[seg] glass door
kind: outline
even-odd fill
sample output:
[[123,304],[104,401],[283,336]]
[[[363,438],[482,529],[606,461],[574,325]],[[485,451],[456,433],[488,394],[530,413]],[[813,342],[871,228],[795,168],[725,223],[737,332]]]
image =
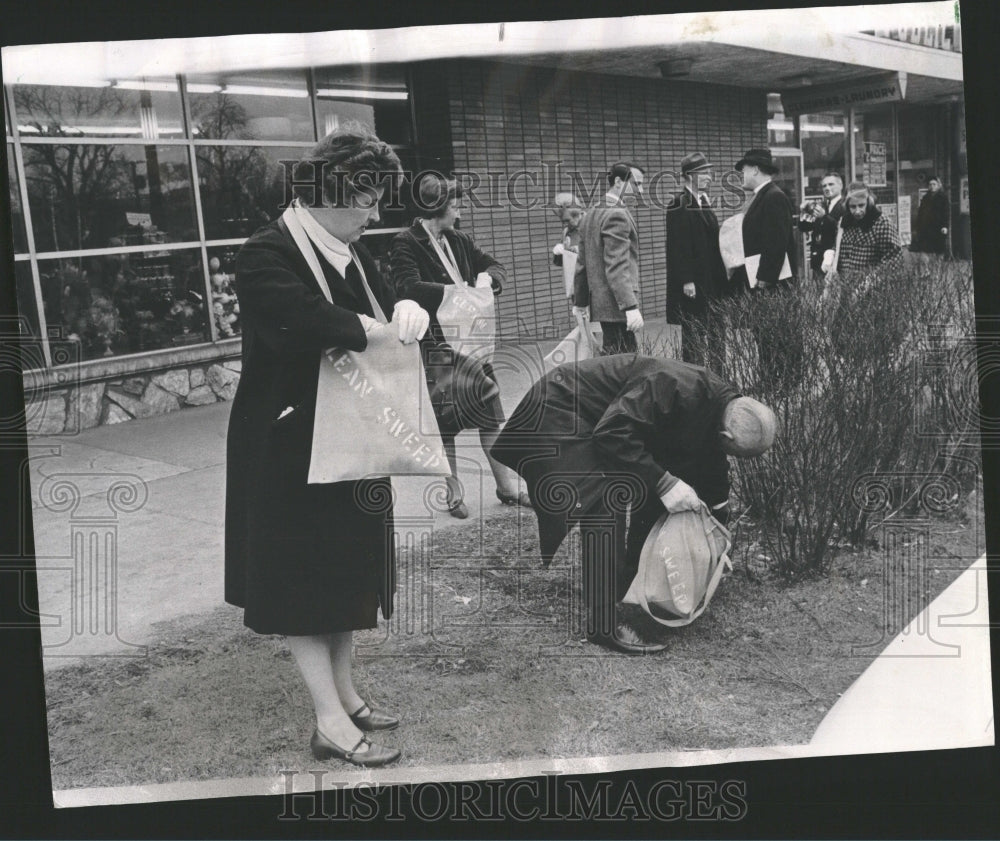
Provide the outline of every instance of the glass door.
[[[798,211],[805,198],[805,185],[802,150],[796,148],[779,147],[771,149],[775,166],[780,170],[774,175],[772,180],[785,192],[793,206],[793,219],[798,219]],[[805,278],[804,267],[808,267],[805,238],[799,236],[798,241],[797,266],[797,273],[800,279]]]

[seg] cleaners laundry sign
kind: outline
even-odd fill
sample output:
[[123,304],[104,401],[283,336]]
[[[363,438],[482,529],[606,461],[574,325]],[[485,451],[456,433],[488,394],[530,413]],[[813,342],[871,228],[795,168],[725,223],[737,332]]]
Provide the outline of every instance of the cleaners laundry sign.
[[785,115],[794,115],[844,109],[849,107],[872,105],[900,101],[905,98],[906,82],[906,73],[901,71],[873,77],[836,84],[818,86],[809,86],[781,93]]

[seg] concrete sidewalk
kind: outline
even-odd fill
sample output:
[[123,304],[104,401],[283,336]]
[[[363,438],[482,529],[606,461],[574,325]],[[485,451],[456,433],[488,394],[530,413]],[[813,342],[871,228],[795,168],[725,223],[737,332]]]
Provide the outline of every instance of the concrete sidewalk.
[[[223,604],[223,540],[226,436],[230,403],[221,403],[89,430],[77,435],[31,439],[30,446],[30,481],[45,668],[51,669],[90,655],[142,655],[142,646],[154,638],[155,623],[184,615],[203,614]],[[471,526],[502,509],[494,494],[495,484],[475,432],[464,432],[458,438],[459,472],[471,518],[460,522],[441,510],[440,494],[430,486],[442,480],[431,477],[407,477],[393,480],[396,495],[395,514],[412,531]],[[502,346],[494,361],[508,415],[543,368],[541,360],[555,342]],[[662,332],[662,322],[653,322],[646,331],[652,341]]]

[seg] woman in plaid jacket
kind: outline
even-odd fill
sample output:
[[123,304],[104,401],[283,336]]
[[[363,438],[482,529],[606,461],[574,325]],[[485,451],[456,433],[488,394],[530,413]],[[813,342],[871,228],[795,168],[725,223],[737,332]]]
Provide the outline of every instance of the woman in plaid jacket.
[[837,274],[842,278],[852,275],[869,275],[875,271],[891,270],[902,265],[902,252],[897,229],[881,214],[867,185],[861,182],[855,182],[849,185],[847,196],[847,211],[841,219],[842,234],[834,268],[834,252],[829,250],[824,265],[825,269],[835,268]]
[[[889,338],[894,329],[891,314],[884,311],[882,296],[871,297],[876,288],[876,278],[885,279],[903,268],[903,257],[897,229],[881,214],[867,185],[856,181],[848,187],[846,201],[847,210],[841,218],[836,251],[826,251],[823,268],[827,273],[822,299],[837,298],[831,336],[838,353],[847,360],[857,353],[868,353],[868,348],[853,339],[871,329]],[[898,337],[888,339],[891,345],[902,338]]]

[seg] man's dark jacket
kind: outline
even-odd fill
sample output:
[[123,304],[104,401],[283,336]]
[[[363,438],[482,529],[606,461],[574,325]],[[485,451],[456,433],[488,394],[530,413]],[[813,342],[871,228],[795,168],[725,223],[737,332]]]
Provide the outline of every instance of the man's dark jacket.
[[[796,246],[793,228],[793,208],[786,194],[774,182],[767,182],[760,189],[745,212],[742,228],[744,251],[745,256],[761,255],[758,271],[758,281],[765,286],[776,284],[786,255],[788,256],[793,278],[796,273]],[[746,281],[745,269],[741,267],[737,271],[743,277],[737,278],[734,274],[734,280]]]
[[799,230],[806,233],[811,233],[810,250],[810,265],[818,273],[821,269],[825,251],[835,249],[838,226],[839,221],[844,214],[846,207],[846,199],[841,197],[831,210],[823,202],[827,213],[819,219],[805,220],[800,220],[798,224]]
[[[673,324],[679,324],[683,315],[698,317],[704,315],[708,302],[725,294],[728,287],[727,273],[720,253],[718,220],[711,207],[700,207],[697,200],[690,190],[686,189],[674,195],[666,213],[667,297],[667,322]],[[683,286],[688,283],[695,284],[696,294],[693,299],[683,294]]]
[[611,518],[629,500],[635,509],[677,479],[687,482],[710,507],[726,501],[729,493],[728,462],[719,435],[724,407],[739,394],[735,388],[704,368],[672,360],[619,353],[557,367],[534,384],[517,407],[492,449],[492,456],[518,472],[525,479],[538,519],[542,560],[548,564],[575,521],[585,518]]

